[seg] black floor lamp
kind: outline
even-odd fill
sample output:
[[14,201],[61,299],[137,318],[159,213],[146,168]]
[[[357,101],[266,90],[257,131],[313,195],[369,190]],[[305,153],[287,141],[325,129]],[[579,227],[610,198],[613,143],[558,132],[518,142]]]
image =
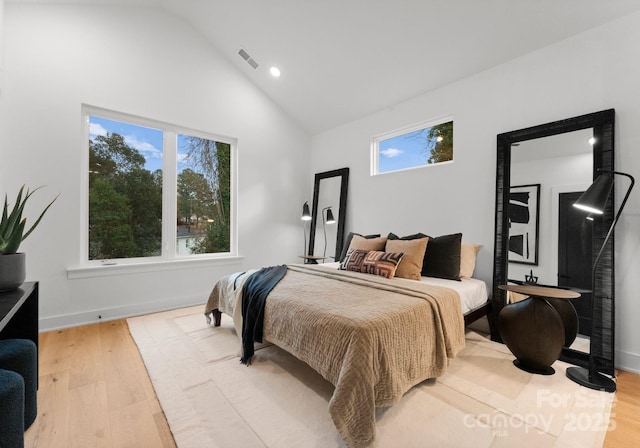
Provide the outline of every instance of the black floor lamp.
[[302,222],[303,220],[304,242],[304,249],[303,256],[309,255],[307,253],[307,240],[306,225],[306,221],[310,221],[312,219],[308,202],[303,203],[303,210],[301,218]]
[[[591,186],[587,189],[573,205],[578,208],[587,212],[595,216],[603,213],[605,206],[614,184],[614,175],[621,175],[630,178],[630,184],[619,209],[607,234],[600,250],[593,264],[592,279],[592,291],[595,291],[596,268],[601,256],[625,205],[635,182],[633,176],[625,173],[613,171],[606,171],[602,170]],[[589,369],[581,367],[571,367],[566,370],[566,374],[568,378],[581,385],[592,389],[613,392],[616,390],[616,383],[610,378],[597,371],[594,360],[594,352],[593,339],[592,337],[589,358]],[[592,304],[592,319],[593,317],[593,308],[596,302],[594,296]]]
[[[324,240],[324,250],[323,257],[326,257],[327,240],[326,233],[326,224],[334,224],[335,220],[332,211],[331,206],[322,209],[323,226]],[[326,212],[326,220],[325,217],[325,210]]]

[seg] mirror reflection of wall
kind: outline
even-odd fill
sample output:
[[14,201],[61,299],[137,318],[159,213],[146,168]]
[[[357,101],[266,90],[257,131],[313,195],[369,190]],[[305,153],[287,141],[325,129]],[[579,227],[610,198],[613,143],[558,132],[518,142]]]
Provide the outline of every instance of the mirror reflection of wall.
[[538,257],[538,265],[512,262],[515,257],[510,254],[508,268],[508,278],[524,282],[531,273],[536,277],[538,284],[553,286],[558,285],[558,251],[560,203],[564,193],[585,191],[592,182],[593,164],[592,147],[589,140],[593,135],[592,128],[515,143],[511,149],[511,186],[540,184],[539,210]]
[[[326,262],[333,262],[336,251],[337,229],[337,224],[339,216],[341,186],[342,178],[338,176],[321,179],[318,198],[318,214],[316,224],[313,255],[318,256],[327,256]],[[326,223],[327,207],[331,207],[332,213],[337,222],[330,224]]]
[[[540,285],[568,287],[581,293],[581,297],[571,301],[577,311],[579,322],[579,337],[572,348],[582,351],[589,351],[587,338],[591,333],[591,224],[582,213],[577,212],[572,204],[591,184],[593,169],[593,153],[590,139],[594,136],[591,128],[547,137],[519,142],[511,146],[511,186],[539,184],[538,218],[539,222],[537,264],[518,263],[510,261],[508,265],[508,279],[526,282],[533,281]],[[512,224],[509,232],[517,231],[518,227]],[[510,252],[509,259],[518,258]]]

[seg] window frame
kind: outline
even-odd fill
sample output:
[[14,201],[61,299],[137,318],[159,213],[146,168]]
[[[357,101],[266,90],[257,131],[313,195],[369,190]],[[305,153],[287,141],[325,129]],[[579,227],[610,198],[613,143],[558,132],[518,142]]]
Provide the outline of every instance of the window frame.
[[372,138],[370,148],[370,176],[376,176],[402,172],[419,169],[427,168],[449,164],[454,162],[454,155],[451,160],[429,164],[425,164],[403,168],[380,172],[380,142],[414,132],[449,122],[454,122],[453,114],[440,117],[430,120],[417,123],[390,131],[376,135]]
[[[110,272],[119,273],[123,270],[114,266],[137,266],[137,271],[148,270],[140,265],[148,265],[151,270],[162,270],[167,263],[178,263],[182,265],[191,265],[190,261],[225,260],[225,263],[238,256],[237,225],[237,139],[207,132],[200,131],[181,126],[89,105],[82,103],[81,112],[82,121],[81,200],[80,218],[81,216],[79,267],[68,270],[70,277],[84,277],[86,273],[101,267],[108,268]],[[90,116],[103,118],[156,129],[163,132],[163,153],[162,168],[163,172],[162,207],[162,235],[160,256],[95,260],[89,260],[89,156]],[[177,226],[176,222],[177,210],[177,142],[179,134],[192,136],[229,144],[231,148],[230,153],[230,252],[181,255],[177,254]]]

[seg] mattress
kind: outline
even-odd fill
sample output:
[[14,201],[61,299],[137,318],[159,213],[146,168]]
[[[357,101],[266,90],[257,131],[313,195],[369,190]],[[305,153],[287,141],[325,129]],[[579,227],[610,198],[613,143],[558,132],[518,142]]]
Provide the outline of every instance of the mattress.
[[[421,277],[420,282],[431,285],[445,287],[455,290],[460,297],[462,312],[465,314],[474,309],[486,303],[488,299],[487,287],[485,282],[481,280],[473,278],[465,278],[458,281],[432,277]],[[318,264],[318,266],[328,269],[339,269],[340,263],[338,262]],[[396,277],[392,280],[399,282],[415,282],[416,280],[405,279]]]

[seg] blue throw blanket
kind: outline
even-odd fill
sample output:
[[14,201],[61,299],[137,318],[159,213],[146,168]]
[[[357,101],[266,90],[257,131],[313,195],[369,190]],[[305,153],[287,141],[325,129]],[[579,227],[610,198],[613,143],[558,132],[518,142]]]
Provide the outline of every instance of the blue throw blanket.
[[252,356],[254,355],[254,342],[263,342],[263,334],[264,309],[267,296],[278,283],[283,278],[287,271],[287,265],[281,265],[263,268],[252,274],[244,283],[242,296],[242,313],[243,319],[242,338],[243,354],[241,358],[241,364],[250,365]]

